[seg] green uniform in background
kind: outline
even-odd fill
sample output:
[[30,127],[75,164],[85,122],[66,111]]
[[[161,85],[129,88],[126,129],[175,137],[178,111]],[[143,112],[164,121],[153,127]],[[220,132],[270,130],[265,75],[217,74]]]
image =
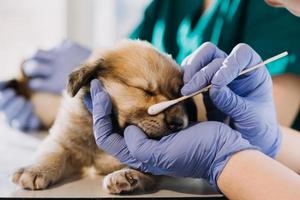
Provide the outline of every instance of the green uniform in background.
[[[268,69],[272,75],[287,73],[294,73],[300,75],[300,18],[290,14],[287,10],[283,9],[269,7],[263,0],[215,0],[214,4],[204,12],[203,9],[203,0],[154,0],[146,9],[144,18],[141,23],[131,35],[131,38],[139,38],[150,42],[161,51],[171,54],[179,63],[189,54],[206,41],[211,41],[228,54],[235,45],[242,42],[248,44],[252,47],[261,55],[262,59],[266,59],[286,50],[289,52],[289,56],[285,58],[268,65]],[[294,127],[300,128],[299,116]]]

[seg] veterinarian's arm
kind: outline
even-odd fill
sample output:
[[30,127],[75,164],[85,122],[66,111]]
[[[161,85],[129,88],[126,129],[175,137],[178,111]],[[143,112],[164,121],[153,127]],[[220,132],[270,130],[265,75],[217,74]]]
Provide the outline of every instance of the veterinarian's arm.
[[7,88],[8,82],[4,81],[5,82],[0,82],[0,111],[3,113],[8,124],[15,128],[22,130],[34,130],[39,128],[41,124],[40,120],[37,117],[33,111],[33,108],[32,103],[27,100],[22,96],[17,95],[15,91],[11,88]]
[[286,127],[281,127],[282,133],[283,133],[282,142],[280,149],[276,157],[276,159],[293,170],[297,173],[300,174],[300,158],[299,154],[300,150],[300,132],[297,131]]
[[213,184],[217,185],[220,190],[230,199],[294,199],[300,199],[300,177],[295,173],[283,165],[258,151],[252,149],[247,140],[243,139],[239,133],[231,129],[224,124],[215,122],[204,122],[193,126],[176,134],[165,136],[159,141],[148,139],[146,135],[137,127],[131,126],[126,129],[124,135],[126,143],[131,154],[146,165],[152,167],[149,171],[155,174],[162,174],[174,176],[206,178]]
[[291,127],[297,116],[300,110],[300,94],[299,90],[300,86],[300,76],[293,74],[286,73],[286,74],[279,75],[275,76],[272,77],[273,85],[273,92],[274,100],[278,118],[280,125],[288,127]]
[[57,94],[61,94],[66,85],[68,74],[74,69],[88,58],[92,51],[86,48],[68,40],[66,40],[58,46],[50,50],[40,50],[32,57],[26,60],[23,66],[24,72],[26,76],[30,77],[29,85],[32,90],[38,91],[49,92]]
[[251,200],[260,199],[270,200],[279,199],[286,199],[293,200],[300,199],[300,176],[285,166],[278,162],[257,151],[242,151],[232,156],[219,177],[218,182],[219,189],[230,199],[247,199]]

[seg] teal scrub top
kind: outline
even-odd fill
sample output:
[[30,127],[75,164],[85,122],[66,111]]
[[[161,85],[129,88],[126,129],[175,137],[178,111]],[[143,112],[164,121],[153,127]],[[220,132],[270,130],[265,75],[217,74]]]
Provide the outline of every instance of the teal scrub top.
[[[300,18],[289,13],[286,9],[280,8],[273,8],[269,6],[262,0],[217,0],[205,11],[203,11],[203,0],[155,0],[146,8],[143,20],[130,37],[134,39],[140,38],[148,41],[161,51],[171,54],[175,60],[179,63],[188,55],[206,41],[211,41],[228,54],[236,44],[243,42],[248,44],[260,54],[263,60],[287,50],[289,52],[289,56],[272,63],[267,66],[271,75],[275,75],[285,73],[294,73],[300,75]],[[294,125],[300,126],[300,121]]]

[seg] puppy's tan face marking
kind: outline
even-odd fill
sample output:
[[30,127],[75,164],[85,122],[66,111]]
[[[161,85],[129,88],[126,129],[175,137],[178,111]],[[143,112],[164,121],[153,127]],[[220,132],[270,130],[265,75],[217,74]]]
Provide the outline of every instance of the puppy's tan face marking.
[[113,103],[114,111],[117,117],[119,125],[122,128],[129,124],[133,124],[138,126],[145,131],[148,136],[153,138],[161,136],[172,131],[177,131],[187,126],[188,119],[184,108],[182,104],[178,104],[155,116],[151,116],[147,114],[147,109],[152,105],[164,101],[176,98],[179,96],[182,84],[181,73],[177,65],[170,57],[160,53],[153,48],[150,44],[140,41],[125,41],[112,50],[106,52],[102,56],[102,63],[97,78],[101,80],[104,86],[111,97]]

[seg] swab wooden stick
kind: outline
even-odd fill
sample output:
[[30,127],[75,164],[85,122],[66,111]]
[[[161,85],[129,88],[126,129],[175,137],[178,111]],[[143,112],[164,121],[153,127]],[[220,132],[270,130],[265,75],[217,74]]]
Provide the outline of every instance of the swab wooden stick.
[[[203,92],[205,92],[209,90],[209,87],[210,89],[212,85],[211,84],[198,91],[187,96],[183,96],[179,98],[173,100],[161,102],[153,105],[148,108],[148,114],[151,115],[155,115],[161,112],[167,108],[182,101],[186,99],[194,96]],[[288,55],[288,52],[286,51],[282,53],[272,57],[254,66],[242,71],[239,75],[239,76],[254,70],[260,67],[279,59],[283,57]]]

